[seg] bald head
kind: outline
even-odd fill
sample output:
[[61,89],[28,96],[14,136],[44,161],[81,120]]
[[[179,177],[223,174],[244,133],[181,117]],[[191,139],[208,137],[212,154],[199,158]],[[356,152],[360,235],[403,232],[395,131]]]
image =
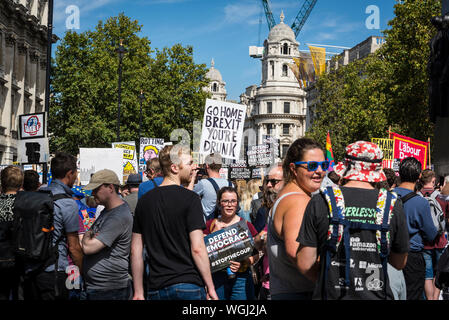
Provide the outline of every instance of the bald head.
[[270,170],[268,174],[266,188],[268,189],[272,189],[277,193],[282,189],[284,185],[283,176],[283,171],[282,166],[275,166]]

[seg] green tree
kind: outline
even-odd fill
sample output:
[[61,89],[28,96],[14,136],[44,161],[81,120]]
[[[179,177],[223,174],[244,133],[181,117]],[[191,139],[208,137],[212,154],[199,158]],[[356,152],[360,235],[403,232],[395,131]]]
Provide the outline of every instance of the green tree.
[[429,54],[429,42],[436,31],[431,24],[431,18],[441,13],[441,5],[439,1],[427,0],[406,0],[395,3],[395,18],[389,22],[391,28],[384,31],[385,42],[381,49],[364,59],[353,62],[320,77],[316,84],[319,101],[314,122],[307,134],[324,143],[328,129],[330,130],[334,155],[337,160],[343,158],[345,146],[358,140],[369,140],[374,137],[386,137],[389,126],[395,132],[425,141],[432,136],[433,128],[429,118],[428,105],[428,84],[427,65]]
[[140,106],[139,94],[142,89],[146,98],[143,102],[142,119],[142,137],[156,137],[168,140],[171,130],[184,127],[192,134],[192,121],[196,118],[201,119],[205,98],[209,95],[201,89],[209,83],[205,76],[207,70],[204,64],[198,65],[193,62],[193,48],[178,45],[153,52],[149,38],[137,36],[143,27],[123,14],[118,16],[110,18],[105,22],[100,21],[95,30],[77,33],[68,30],[57,49],[53,67],[52,84],[53,99],[50,108],[49,130],[51,134],[50,147],[51,151],[64,150],[77,154],[79,147],[110,147],[110,143],[116,140],[118,97],[118,72],[119,60],[116,51],[121,38],[127,51],[124,56],[122,64],[122,80],[120,141],[138,141]]

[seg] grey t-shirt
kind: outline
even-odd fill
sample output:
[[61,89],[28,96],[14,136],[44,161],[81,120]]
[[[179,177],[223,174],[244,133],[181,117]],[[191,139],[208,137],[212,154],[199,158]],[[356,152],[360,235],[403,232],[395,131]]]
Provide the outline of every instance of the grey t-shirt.
[[[211,182],[206,179],[202,179],[195,185],[193,191],[197,193],[200,196],[204,214],[206,218],[211,215],[214,211],[216,204],[217,194]],[[228,180],[221,178],[212,178],[217,184],[220,189],[229,185],[230,184]]]
[[103,210],[102,212],[91,227],[96,235],[97,239],[107,246],[95,254],[84,256],[83,266],[85,283],[88,289],[97,290],[104,290],[119,289],[127,287],[128,283],[128,272],[133,220],[129,207],[125,202],[123,204],[110,210]]

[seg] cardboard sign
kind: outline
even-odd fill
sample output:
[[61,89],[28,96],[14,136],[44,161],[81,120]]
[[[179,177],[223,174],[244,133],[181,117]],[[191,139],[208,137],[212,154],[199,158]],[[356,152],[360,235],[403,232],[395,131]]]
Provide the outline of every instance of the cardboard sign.
[[91,175],[96,172],[103,169],[108,169],[113,171],[118,175],[119,181],[123,181],[123,152],[121,149],[105,148],[80,148],[80,175],[81,185],[85,186],[89,183]]
[[229,174],[228,179],[232,180],[236,179],[239,180],[243,180],[243,179],[247,180],[251,179],[251,175],[252,173],[251,168],[248,167],[246,162],[242,160],[239,160],[234,163],[230,164],[228,168],[228,172]]
[[206,99],[205,111],[204,115],[200,145],[200,153],[206,155],[213,153],[219,153],[223,158],[234,159],[239,159],[244,124],[246,112],[246,106],[228,102]]
[[35,113],[33,114],[25,114],[19,116],[20,135],[20,139],[26,139],[45,138],[45,113]]
[[40,138],[38,139],[32,139],[20,140],[17,142],[18,152],[18,163],[25,164],[35,164],[44,163],[48,162],[49,158],[49,151],[48,138]]
[[246,223],[244,220],[206,236],[204,239],[209,257],[212,273],[226,268],[230,265],[230,261],[241,261],[251,256],[254,246],[254,241]]
[[164,147],[164,139],[158,138],[140,138],[140,147],[139,166],[139,170],[142,172],[146,170],[146,162],[151,159],[156,158],[158,157],[159,153]]
[[393,153],[394,159],[398,159],[400,161],[408,157],[413,157],[420,161],[423,169],[427,168],[428,150],[429,143],[421,141],[411,138],[394,133],[390,133],[391,136],[394,142],[394,151]]
[[118,142],[112,143],[112,147],[117,149],[121,149],[123,152],[123,171],[124,179],[126,180],[129,175],[138,172],[138,167],[136,149],[135,142],[131,141],[132,142]]

